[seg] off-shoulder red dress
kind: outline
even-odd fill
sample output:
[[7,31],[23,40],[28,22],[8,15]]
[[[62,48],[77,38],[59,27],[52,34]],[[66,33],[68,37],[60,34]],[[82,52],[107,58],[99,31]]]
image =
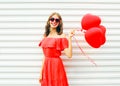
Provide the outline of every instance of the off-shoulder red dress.
[[44,38],[40,43],[39,46],[41,46],[43,50],[43,52],[45,56],[45,60],[42,73],[43,78],[42,76],[41,86],[68,86],[68,83],[66,74],[63,63],[60,57],[61,55],[61,51],[62,51],[66,48],[68,47],[68,40],[65,38],[46,38],[48,37]]

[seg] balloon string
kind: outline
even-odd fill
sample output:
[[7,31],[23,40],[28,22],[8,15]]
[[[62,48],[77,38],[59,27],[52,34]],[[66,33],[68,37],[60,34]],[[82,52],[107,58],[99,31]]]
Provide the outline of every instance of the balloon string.
[[77,45],[81,51],[88,59],[89,60],[96,66],[97,66],[97,65],[94,60],[87,55],[83,50],[78,43],[78,41],[73,35],[73,37],[75,40]]

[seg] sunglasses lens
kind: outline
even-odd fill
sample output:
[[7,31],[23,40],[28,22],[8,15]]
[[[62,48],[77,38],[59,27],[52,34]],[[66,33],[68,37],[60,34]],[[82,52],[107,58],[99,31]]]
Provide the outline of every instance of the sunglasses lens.
[[49,18],[51,19],[49,20],[53,22],[54,20],[54,18]]
[[60,19],[50,18],[50,22],[51,20],[53,22],[55,19],[55,22],[60,22]]
[[59,22],[61,20],[57,19],[56,18],[56,22]]

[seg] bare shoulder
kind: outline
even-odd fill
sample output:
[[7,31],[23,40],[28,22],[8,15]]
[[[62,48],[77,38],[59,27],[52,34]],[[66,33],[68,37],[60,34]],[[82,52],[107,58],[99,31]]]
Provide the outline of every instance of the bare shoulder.
[[63,38],[66,38],[66,34],[62,33],[64,34],[61,34],[62,39]]

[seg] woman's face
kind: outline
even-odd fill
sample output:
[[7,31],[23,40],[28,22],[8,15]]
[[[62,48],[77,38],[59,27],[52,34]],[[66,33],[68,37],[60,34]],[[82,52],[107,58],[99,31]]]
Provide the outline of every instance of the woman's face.
[[50,19],[50,27],[53,28],[57,28],[58,24],[59,26],[60,21],[59,17],[57,15],[53,15]]

